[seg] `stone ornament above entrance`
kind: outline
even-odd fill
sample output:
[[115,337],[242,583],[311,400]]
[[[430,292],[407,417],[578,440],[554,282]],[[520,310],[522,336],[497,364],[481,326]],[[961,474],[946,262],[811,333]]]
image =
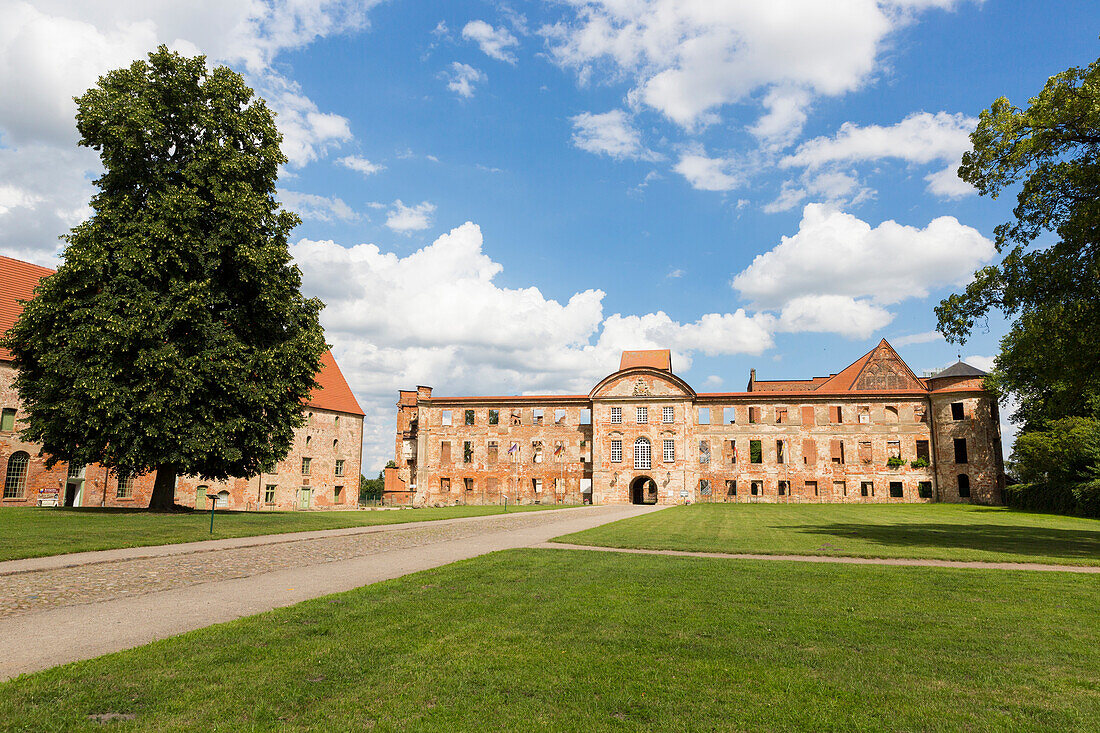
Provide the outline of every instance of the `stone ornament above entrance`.
[[648,396],[652,394],[649,386],[644,379],[640,378],[634,383],[633,394],[635,396]]

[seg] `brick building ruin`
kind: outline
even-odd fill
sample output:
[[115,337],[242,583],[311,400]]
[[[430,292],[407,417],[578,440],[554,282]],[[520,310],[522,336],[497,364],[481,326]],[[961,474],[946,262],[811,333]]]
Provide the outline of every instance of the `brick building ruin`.
[[399,392],[394,466],[385,470],[385,502],[410,505],[529,503],[836,502],[851,503],[950,502],[1000,504],[1004,478],[997,399],[983,387],[983,372],[961,361],[932,377],[918,378],[885,340],[838,374],[806,380],[759,381],[753,369],[745,392],[699,393],[673,372],[669,350],[624,351],[619,368],[584,395],[434,397],[430,386]]
[[[296,430],[289,454],[268,473],[216,482],[189,475],[177,478],[175,502],[204,510],[212,505],[233,509],[293,509],[354,508],[358,502],[364,414],[330,352],[326,351],[316,381],[320,384],[303,406],[307,423]],[[0,506],[148,507],[156,474],[126,477],[99,465],[71,466],[61,462],[47,470],[40,445],[23,441],[19,433],[22,416],[21,402],[12,384],[16,373],[10,352],[0,347],[0,475],[4,481]],[[54,271],[0,255],[0,334],[12,327],[21,312],[19,301],[31,299],[37,282]]]

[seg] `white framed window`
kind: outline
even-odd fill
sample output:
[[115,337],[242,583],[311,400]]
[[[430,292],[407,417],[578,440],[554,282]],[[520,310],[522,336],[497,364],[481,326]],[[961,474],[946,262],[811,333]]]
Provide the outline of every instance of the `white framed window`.
[[611,412],[610,423],[615,424],[622,424],[622,407],[611,407]]
[[663,442],[663,460],[667,463],[671,463],[675,461],[675,442],[671,439],[665,439]]
[[4,486],[3,499],[20,499],[24,497],[25,493],[30,454],[22,450],[12,454],[7,463]]
[[643,406],[636,407],[636,422],[639,424],[648,424],[648,408]]
[[610,458],[611,462],[616,463],[622,462],[622,441],[619,439],[612,439],[610,447]]
[[651,446],[648,439],[643,437],[637,439],[634,444],[634,469],[651,469]]
[[662,412],[662,417],[663,423],[669,424],[674,422],[674,407],[670,406],[664,406]]

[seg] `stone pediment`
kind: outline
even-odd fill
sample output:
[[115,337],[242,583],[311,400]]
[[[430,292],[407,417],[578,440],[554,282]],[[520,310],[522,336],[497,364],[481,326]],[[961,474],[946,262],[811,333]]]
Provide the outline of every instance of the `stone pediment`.
[[613,374],[598,383],[589,395],[593,398],[656,398],[695,398],[694,390],[680,378],[666,371],[643,367],[624,370]]

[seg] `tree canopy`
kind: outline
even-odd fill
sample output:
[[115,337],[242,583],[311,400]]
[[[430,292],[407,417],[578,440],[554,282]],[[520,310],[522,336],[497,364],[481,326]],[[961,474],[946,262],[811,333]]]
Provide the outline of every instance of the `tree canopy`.
[[300,294],[301,273],[291,260],[286,239],[299,220],[276,202],[275,185],[280,165],[286,161],[273,114],[236,73],[222,66],[207,70],[205,57],[186,58],[161,46],[144,60],[108,73],[76,101],[80,145],[98,150],[105,169],[91,202],[92,216],[69,233],[61,268],[42,282],[6,341],[18,370],[15,384],[28,416],[25,438],[41,443],[48,462],[101,463],[125,475],[158,471],[151,507],[171,506],[176,474],[196,474],[208,479],[255,475],[287,454],[326,345],[318,320],[321,302]]

